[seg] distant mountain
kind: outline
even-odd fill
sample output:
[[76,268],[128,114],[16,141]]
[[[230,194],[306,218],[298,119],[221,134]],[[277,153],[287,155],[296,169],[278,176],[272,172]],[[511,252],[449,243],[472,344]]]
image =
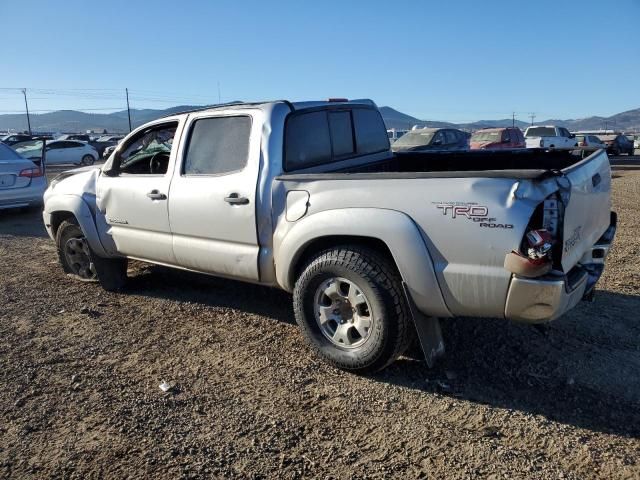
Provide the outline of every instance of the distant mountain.
[[[469,130],[475,130],[483,128],[502,127],[510,127],[514,124],[513,119],[509,119],[491,120],[480,120],[475,122],[463,124],[458,125],[459,128],[463,128]],[[530,125],[529,123],[517,120],[515,120],[515,126],[523,129]]]
[[387,127],[387,128],[406,129],[411,129],[413,126],[418,125],[431,128],[443,128],[448,127],[457,128],[457,125],[452,123],[439,121],[425,120],[421,120],[398,111],[388,106],[380,107],[380,111]]
[[[110,133],[123,133],[129,130],[126,110],[105,114],[90,113],[71,110],[61,110],[48,113],[30,115],[32,130],[40,132],[82,132],[89,130],[100,132],[106,130]],[[572,130],[595,130],[605,128],[623,130],[640,130],[640,107],[608,117],[595,116],[581,119],[571,119],[567,120],[553,119],[536,122],[538,124],[552,124],[562,126]],[[481,120],[470,123],[457,124],[433,120],[421,120],[384,105],[380,110],[387,128],[410,129],[415,125],[431,127],[449,127],[473,130],[481,128],[511,126],[513,119]],[[134,128],[149,121],[168,115],[201,107],[202,106],[181,105],[162,110],[148,109],[131,109],[132,124]],[[22,131],[28,129],[25,114],[0,114],[0,131],[13,130]],[[525,128],[529,123],[516,120],[516,127]]]

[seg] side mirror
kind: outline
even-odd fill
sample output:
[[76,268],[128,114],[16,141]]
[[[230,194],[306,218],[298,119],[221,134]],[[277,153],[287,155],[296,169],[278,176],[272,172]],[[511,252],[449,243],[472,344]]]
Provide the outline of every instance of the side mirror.
[[575,134],[570,134],[570,137],[568,137],[572,139],[576,138]]

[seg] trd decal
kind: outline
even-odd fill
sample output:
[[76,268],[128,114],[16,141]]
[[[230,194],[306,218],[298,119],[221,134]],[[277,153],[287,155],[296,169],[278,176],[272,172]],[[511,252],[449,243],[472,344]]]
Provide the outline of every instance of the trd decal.
[[444,215],[453,219],[462,218],[477,224],[482,228],[494,228],[511,229],[515,227],[511,224],[497,223],[497,219],[489,216],[489,210],[487,206],[479,205],[475,203],[449,202],[433,202],[437,209]]
[[488,209],[486,206],[472,205],[461,205],[441,204],[437,204],[436,207],[442,210],[443,215],[450,214],[452,218],[456,218],[459,216],[463,216],[468,219],[480,217],[486,217],[488,214]]

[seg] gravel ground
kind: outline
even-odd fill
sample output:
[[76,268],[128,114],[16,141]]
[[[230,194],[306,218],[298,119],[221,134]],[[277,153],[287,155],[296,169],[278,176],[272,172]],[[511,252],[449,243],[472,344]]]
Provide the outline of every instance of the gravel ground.
[[[38,212],[0,214],[0,478],[187,478],[202,477],[247,478],[391,478],[640,478],[640,199],[640,169],[622,167],[614,173],[614,203],[620,219],[618,236],[594,304],[583,303],[560,320],[539,329],[496,320],[459,318],[443,324],[448,355],[430,371],[416,354],[402,359],[377,376],[361,377],[334,370],[309,354],[294,323],[290,296],[279,291],[140,264],[132,264],[130,286],[122,295],[103,292],[97,284],[74,282],[58,266],[53,242],[45,234]],[[163,379],[175,387],[165,394],[158,388]]]

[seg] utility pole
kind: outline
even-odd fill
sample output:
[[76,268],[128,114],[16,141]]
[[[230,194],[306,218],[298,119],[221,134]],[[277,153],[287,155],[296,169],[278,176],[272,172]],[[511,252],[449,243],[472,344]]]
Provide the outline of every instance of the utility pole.
[[128,88],[125,88],[126,94],[127,109],[128,115],[129,131],[131,132],[132,130],[131,117],[129,101]]
[[529,116],[531,119],[531,126],[533,126],[534,122],[534,120],[536,116],[535,112],[531,112],[529,115]]
[[32,133],[30,122],[30,117],[28,107],[27,97],[26,92],[26,88],[24,88],[23,87],[22,92],[24,96],[26,112],[28,127],[29,135],[33,134]]
[[512,127],[515,127],[515,112],[512,112]]

